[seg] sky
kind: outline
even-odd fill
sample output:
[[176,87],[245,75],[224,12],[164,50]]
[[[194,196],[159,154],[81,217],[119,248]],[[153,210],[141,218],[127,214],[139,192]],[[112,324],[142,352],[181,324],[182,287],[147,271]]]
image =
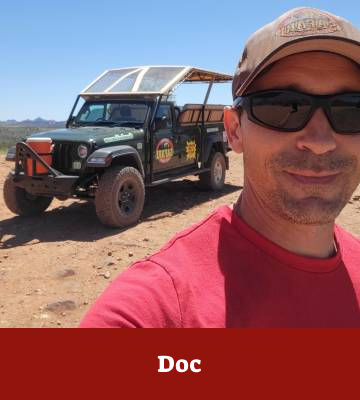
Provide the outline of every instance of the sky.
[[[360,1],[335,0],[317,1],[296,0],[268,1],[216,0],[151,0],[124,1],[120,0],[70,0],[54,1],[46,0],[16,1],[0,0],[0,120],[15,119],[20,120],[40,117],[48,119],[63,120],[67,118],[77,94],[105,70],[129,66],[169,64],[193,66],[232,74],[248,37],[256,30],[291,8],[303,6],[310,6],[326,10],[351,20],[355,26],[360,27]],[[229,84],[220,89],[216,89],[209,102],[231,104],[231,92]],[[199,95],[198,88],[189,88],[190,102],[196,102]]]

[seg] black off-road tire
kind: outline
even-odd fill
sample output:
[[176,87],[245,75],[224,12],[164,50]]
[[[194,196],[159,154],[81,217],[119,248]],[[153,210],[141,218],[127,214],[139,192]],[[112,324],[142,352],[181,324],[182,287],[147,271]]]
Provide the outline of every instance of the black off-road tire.
[[210,157],[209,163],[210,171],[203,173],[199,175],[199,185],[200,189],[207,190],[219,191],[223,188],[225,180],[226,170],[226,163],[224,155],[220,152],[213,151]]
[[96,193],[95,202],[96,212],[99,219],[105,226],[117,228],[125,227],[136,223],[139,219],[143,209],[145,197],[145,186],[141,175],[137,169],[132,167],[118,166],[114,166],[105,171],[100,180],[99,187]]
[[38,215],[44,212],[49,206],[53,198],[52,197],[38,196],[32,195],[28,193],[25,189],[17,187],[13,182],[11,174],[10,176],[9,174],[5,181],[3,189],[3,194],[5,203],[9,210],[15,214],[22,216],[33,216]]

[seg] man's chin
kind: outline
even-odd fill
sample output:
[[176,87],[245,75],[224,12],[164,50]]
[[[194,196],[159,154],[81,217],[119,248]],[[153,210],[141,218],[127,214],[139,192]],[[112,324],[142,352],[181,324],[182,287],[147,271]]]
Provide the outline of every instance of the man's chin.
[[345,205],[343,199],[328,200],[318,197],[308,197],[301,199],[288,198],[282,199],[280,206],[278,210],[283,218],[294,223],[304,225],[321,225],[333,223]]

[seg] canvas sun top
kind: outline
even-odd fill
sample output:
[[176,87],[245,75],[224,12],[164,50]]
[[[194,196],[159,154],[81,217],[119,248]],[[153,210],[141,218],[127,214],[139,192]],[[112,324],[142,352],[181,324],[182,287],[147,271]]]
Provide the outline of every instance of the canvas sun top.
[[140,67],[131,67],[107,70],[97,78],[80,93],[81,96],[86,97],[94,95],[103,96],[122,94],[131,95],[149,95],[153,96],[170,94],[179,83],[193,83],[197,82],[212,83],[228,82],[232,80],[232,75],[200,69],[190,66],[142,66]]

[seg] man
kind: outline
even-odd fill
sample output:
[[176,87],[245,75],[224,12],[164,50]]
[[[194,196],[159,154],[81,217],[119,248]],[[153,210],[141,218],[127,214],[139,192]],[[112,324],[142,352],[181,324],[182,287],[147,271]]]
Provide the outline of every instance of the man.
[[234,107],[225,110],[225,126],[232,149],[244,156],[244,189],[234,209],[224,206],[196,225],[179,234],[156,254],[131,266],[104,293],[83,320],[82,327],[360,327],[360,241],[333,223],[360,182],[360,33],[346,20],[316,9],[302,8],[292,10],[258,31],[249,40],[235,74],[233,84]]

